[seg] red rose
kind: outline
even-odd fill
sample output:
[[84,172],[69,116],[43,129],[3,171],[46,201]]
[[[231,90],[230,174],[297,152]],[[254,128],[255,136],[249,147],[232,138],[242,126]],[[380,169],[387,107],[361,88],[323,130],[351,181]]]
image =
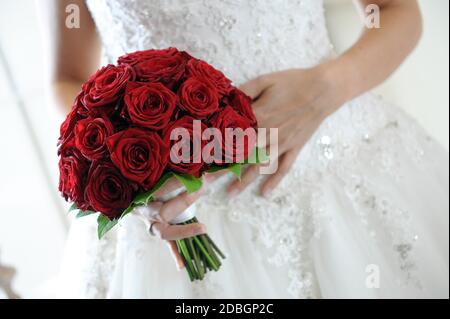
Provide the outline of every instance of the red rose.
[[181,80],[185,73],[185,67],[188,60],[192,57],[185,52],[181,52],[174,48],[171,48],[163,50],[153,50],[139,51],[123,56],[118,59],[118,63],[121,65],[126,64],[133,66],[139,81],[148,82],[160,82],[172,89]]
[[75,126],[78,119],[76,109],[72,109],[72,110],[66,117],[63,123],[61,124],[60,129],[60,136],[58,141],[58,145],[64,144],[69,138],[73,137],[73,130]]
[[89,110],[107,105],[113,105],[122,95],[128,82],[129,81],[133,81],[135,76],[132,68],[127,65],[123,65],[115,66],[110,64],[97,71],[82,87],[84,94],[82,98],[83,103]]
[[207,80],[210,84],[216,88],[220,94],[225,95],[229,93],[232,88],[231,85],[231,81],[220,71],[216,69],[207,63],[201,60],[195,59],[191,59],[187,64],[186,70],[189,76],[196,77]]
[[101,118],[89,118],[78,121],[75,127],[75,145],[85,157],[91,160],[96,160],[102,158],[107,150],[106,145],[106,138],[114,133],[114,127],[107,119]]
[[60,136],[58,141],[58,145],[65,143],[69,139],[73,137],[74,133],[74,128],[77,122],[82,119],[87,117],[87,114],[85,112],[85,108],[81,102],[81,97],[83,92],[80,92],[75,99],[70,112],[66,117],[60,127]]
[[169,122],[175,109],[177,102],[177,97],[175,94],[160,83],[142,83],[130,82],[126,89],[125,102],[125,108],[132,122],[135,124],[152,129],[157,130],[163,129]]
[[219,109],[219,94],[217,90],[205,80],[193,77],[186,80],[181,86],[178,91],[178,94],[180,102],[180,108],[184,110],[197,119],[204,119],[210,116]]
[[59,165],[59,190],[65,199],[70,200],[76,203],[78,207],[84,210],[89,209],[89,205],[84,202],[84,180],[89,167],[89,163],[75,147],[73,140],[69,140],[61,146],[58,152],[60,156]]
[[129,206],[133,198],[133,186],[121,175],[119,171],[112,163],[103,161],[98,161],[93,163],[89,171],[85,193],[86,200],[89,202],[93,210],[100,212],[111,219],[117,217],[123,210]]
[[257,126],[257,120],[254,114],[252,107],[252,99],[239,89],[235,89],[231,92],[230,97],[230,103],[233,108],[234,109],[240,114],[245,117],[249,120],[252,127],[256,128]]
[[[227,163],[235,162],[239,162],[247,158],[256,143],[256,132],[252,127],[249,120],[235,111],[232,107],[227,106],[214,116],[211,120],[212,126],[219,129],[222,135],[222,158],[219,158],[215,153],[215,161],[219,164],[224,161]],[[235,129],[238,128],[242,129],[241,134],[237,134],[236,138],[231,138],[230,132],[226,129]],[[234,132],[239,133],[239,130]]]
[[119,65],[123,64],[127,64],[131,66],[134,66],[139,63],[159,57],[164,56],[172,56],[181,52],[177,49],[172,47],[165,49],[155,49],[136,51],[132,53],[126,54],[118,58],[118,63]]
[[130,128],[108,137],[107,144],[111,157],[112,162],[116,165],[124,176],[130,180],[136,182],[142,187],[144,191],[148,191],[161,177],[167,162],[169,154],[168,146],[164,143],[157,133],[138,128]]
[[[202,158],[202,152],[203,146],[207,144],[207,141],[202,141],[202,134],[205,129],[207,129],[207,126],[199,121],[195,131],[194,130],[194,118],[187,115],[172,123],[164,130],[163,137],[167,145],[170,145],[170,159],[168,165],[169,168],[176,173],[189,174],[199,177],[201,176],[201,170],[204,166]],[[189,139],[184,138],[180,135],[184,133],[176,129],[186,129],[185,132],[189,133]],[[183,149],[189,150],[189,154],[182,154]],[[172,132],[177,139],[172,141],[171,137]]]

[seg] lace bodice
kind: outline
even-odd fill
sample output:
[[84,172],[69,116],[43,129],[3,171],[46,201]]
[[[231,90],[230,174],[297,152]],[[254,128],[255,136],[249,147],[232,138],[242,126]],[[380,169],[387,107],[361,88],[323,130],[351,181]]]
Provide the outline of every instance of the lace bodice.
[[211,63],[221,70],[230,78],[239,83],[261,74],[294,67],[306,67],[314,65],[329,56],[332,51],[325,24],[321,0],[249,0],[243,1],[229,0],[87,0],[88,5],[95,20],[109,60],[113,61],[126,52],[154,48],[176,47]]

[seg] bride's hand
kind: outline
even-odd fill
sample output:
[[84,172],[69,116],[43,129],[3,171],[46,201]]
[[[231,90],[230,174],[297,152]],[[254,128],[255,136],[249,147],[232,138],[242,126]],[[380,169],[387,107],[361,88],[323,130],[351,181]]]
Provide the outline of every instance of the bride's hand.
[[206,229],[204,224],[197,223],[186,225],[172,225],[169,222],[179,215],[197,200],[201,195],[201,190],[191,194],[185,192],[165,202],[157,200],[162,196],[181,187],[179,183],[176,179],[172,178],[155,194],[156,201],[151,202],[148,206],[142,206],[138,207],[133,211],[145,224],[148,231],[152,234],[167,242],[178,269],[182,269],[184,266],[183,260],[178,252],[175,241],[181,239],[190,237],[206,233]]
[[[326,117],[332,113],[345,102],[344,94],[338,87],[339,79],[335,79],[331,74],[331,68],[324,65],[309,69],[294,69],[261,76],[244,84],[241,89],[253,99],[253,108],[260,128],[267,128],[268,133],[270,128],[278,128],[278,168],[276,172],[268,176],[262,184],[261,190],[262,196],[267,196],[280,182],[290,169],[302,148]],[[243,174],[240,183],[237,179],[229,186],[228,191],[231,196],[239,193],[257,178],[259,170],[258,165],[252,165]],[[270,141],[269,136],[266,137],[267,143]]]

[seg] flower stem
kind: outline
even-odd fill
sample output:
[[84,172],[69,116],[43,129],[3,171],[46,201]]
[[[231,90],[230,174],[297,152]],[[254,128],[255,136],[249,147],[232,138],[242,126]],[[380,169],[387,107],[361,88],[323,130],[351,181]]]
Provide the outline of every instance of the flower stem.
[[189,252],[186,246],[185,240],[178,240],[180,241],[176,241],[179,243],[181,251],[181,255],[184,257],[185,263],[186,268],[190,276],[191,281],[196,280],[198,276],[193,266],[191,257],[190,256]]
[[190,252],[194,259],[195,268],[196,268],[198,276],[198,279],[202,280],[204,276],[203,269],[201,266],[199,257],[198,256],[197,251],[193,244],[193,240],[192,238],[188,238],[187,241],[187,245]]
[[205,234],[207,235],[205,235],[208,241],[212,246],[216,252],[220,255],[222,259],[225,259],[226,257],[214,242],[209,236],[209,235]]
[[[191,281],[202,280],[207,271],[210,270],[218,271],[221,265],[221,261],[218,255],[224,260],[225,256],[207,234],[203,234],[192,237],[176,241],[178,250],[183,259],[188,274]],[[179,224],[185,225],[199,222],[196,217]]]
[[202,243],[198,237],[198,236],[193,237],[193,238],[195,242],[198,246],[204,255],[206,259],[212,268],[216,271],[220,268],[219,267],[212,258],[211,256],[205,248]]
[[211,246],[210,243],[207,238],[206,235],[200,235],[198,236],[203,244],[207,250],[211,257],[220,268],[221,264],[221,263],[217,255],[214,250]]

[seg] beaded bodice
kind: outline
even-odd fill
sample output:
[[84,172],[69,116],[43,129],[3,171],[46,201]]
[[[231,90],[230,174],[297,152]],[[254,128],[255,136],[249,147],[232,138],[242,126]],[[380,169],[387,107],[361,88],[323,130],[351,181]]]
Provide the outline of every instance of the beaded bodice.
[[221,70],[238,84],[261,74],[294,67],[306,67],[314,65],[329,56],[332,51],[326,28],[321,0],[249,0],[245,1],[231,0],[136,0],[87,0],[88,4],[96,23],[104,45],[107,57],[112,61],[126,52],[155,48],[177,47],[211,63]]

